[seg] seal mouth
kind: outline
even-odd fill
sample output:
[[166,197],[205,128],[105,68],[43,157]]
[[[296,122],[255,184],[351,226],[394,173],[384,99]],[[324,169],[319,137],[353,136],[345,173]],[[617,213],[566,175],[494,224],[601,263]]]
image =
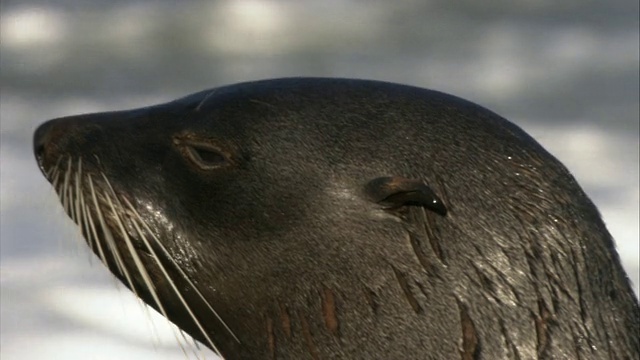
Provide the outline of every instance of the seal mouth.
[[[235,340],[240,342],[189,277],[172,258],[168,250],[125,194],[117,193],[103,170],[87,171],[83,166],[83,158],[79,156],[76,160],[70,156],[60,156],[53,167],[48,168],[43,160],[42,151],[35,145],[36,157],[41,170],[56,192],[66,213],[80,229],[87,244],[105,266],[129,288],[134,294],[154,307],[166,318],[170,319],[165,303],[157,290],[159,281],[168,283],[172,297],[181,304],[207,345],[220,356],[222,356],[205,329],[202,318],[194,313],[185,294],[185,290],[178,287],[176,276],[182,282],[186,282],[190,289],[206,306],[211,315],[221,322]],[[173,277],[161,258],[165,260],[174,274]],[[101,163],[96,155],[97,164]]]

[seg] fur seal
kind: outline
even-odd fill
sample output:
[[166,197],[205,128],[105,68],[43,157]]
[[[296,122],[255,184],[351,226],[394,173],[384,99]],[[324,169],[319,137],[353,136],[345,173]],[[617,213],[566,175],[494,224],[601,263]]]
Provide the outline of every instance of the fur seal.
[[38,164],[59,195],[66,212],[79,225],[89,246],[116,277],[146,302],[199,341],[230,359],[630,359],[640,356],[639,306],[600,214],[565,167],[522,130],[496,114],[470,102],[436,91],[376,81],[314,78],[290,78],[243,83],[204,91],[164,104],[133,110],[73,116],[52,120],[38,127],[33,139]]

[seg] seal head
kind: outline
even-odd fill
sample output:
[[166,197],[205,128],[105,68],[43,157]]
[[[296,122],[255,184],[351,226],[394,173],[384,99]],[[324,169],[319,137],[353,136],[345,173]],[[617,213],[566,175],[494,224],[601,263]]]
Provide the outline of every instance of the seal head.
[[599,213],[563,165],[519,128],[479,105],[439,92],[383,82],[340,79],[294,78],[243,83],[205,91],[165,104],[128,111],[73,116],[49,121],[36,130],[34,145],[39,165],[58,193],[68,214],[81,228],[89,246],[126,286],[189,334],[230,359],[272,359],[333,358],[366,359],[630,358],[639,355],[639,307]]

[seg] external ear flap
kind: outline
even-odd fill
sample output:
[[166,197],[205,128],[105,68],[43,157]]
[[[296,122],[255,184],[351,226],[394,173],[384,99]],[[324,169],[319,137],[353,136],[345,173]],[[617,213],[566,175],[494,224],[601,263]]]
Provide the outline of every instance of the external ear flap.
[[398,208],[404,206],[422,206],[442,216],[446,216],[447,210],[440,198],[434,193],[430,187],[420,180],[403,178],[405,177],[382,177],[376,178],[368,182],[365,187],[365,192],[370,199],[374,202],[389,208]]

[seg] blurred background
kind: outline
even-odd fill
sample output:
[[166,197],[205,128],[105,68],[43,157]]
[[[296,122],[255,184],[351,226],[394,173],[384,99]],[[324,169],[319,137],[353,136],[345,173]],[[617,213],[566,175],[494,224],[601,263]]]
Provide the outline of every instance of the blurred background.
[[[193,354],[184,355],[166,321],[151,314],[113,280],[104,268],[92,257],[35,164],[30,141],[36,125],[48,119],[76,113],[125,109],[167,101],[199,90],[239,81],[288,76],[329,76],[376,79],[416,85],[451,93],[488,107],[525,129],[568,167],[599,208],[615,240],[627,272],[638,290],[639,188],[639,2],[625,0],[507,1],[372,0],[278,1],[256,0],[216,1],[2,0],[0,41],[1,211],[1,359],[195,359]],[[213,356],[205,349],[199,356]]]

